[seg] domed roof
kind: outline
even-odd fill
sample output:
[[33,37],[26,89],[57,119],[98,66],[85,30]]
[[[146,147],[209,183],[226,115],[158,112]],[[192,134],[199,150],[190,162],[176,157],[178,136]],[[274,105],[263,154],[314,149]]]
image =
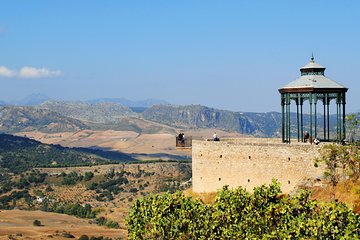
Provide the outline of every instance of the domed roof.
[[315,63],[315,62],[312,57],[312,60],[307,64],[301,68],[300,69],[300,70],[305,69],[321,69],[326,70],[324,69],[326,68],[321,65],[317,63]]
[[311,62],[306,65],[300,69],[302,75],[297,79],[293,81],[278,90],[281,93],[286,92],[290,93],[313,92],[345,92],[349,89],[344,86],[331,79],[327,78],[324,74],[325,67],[319,64],[315,63],[313,55],[310,61]]
[[335,88],[342,89],[346,87],[342,85],[333,80],[330,79],[322,75],[304,75],[306,76],[302,76],[286,85],[281,89],[290,88]]

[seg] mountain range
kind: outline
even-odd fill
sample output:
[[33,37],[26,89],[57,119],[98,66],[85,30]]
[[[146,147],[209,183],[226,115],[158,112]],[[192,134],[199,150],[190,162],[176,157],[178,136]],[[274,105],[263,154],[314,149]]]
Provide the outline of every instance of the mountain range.
[[92,104],[86,102],[76,101],[78,102],[62,101],[47,101],[37,106],[37,108],[42,109],[47,109],[58,113],[64,116],[77,119],[82,121],[102,123],[111,122],[115,122],[121,118],[126,117],[134,117],[138,115],[129,108],[129,107],[121,105],[117,103],[107,102],[100,102]]
[[[82,102],[85,103],[93,104],[104,103],[116,103],[130,108],[134,108],[135,110],[140,109],[145,109],[150,107],[154,105],[163,104],[168,104],[166,101],[158,99],[149,99],[134,101],[124,98],[99,98],[97,99],[93,99]],[[55,102],[63,102],[52,99],[46,95],[38,93],[36,93],[28,96],[22,99],[7,102],[2,100],[0,100],[0,105],[5,105],[28,106],[33,106],[42,104],[46,102],[46,101]]]
[[[139,133],[143,131],[149,132],[149,126],[154,126],[158,123],[180,129],[217,129],[226,131],[263,137],[279,137],[281,126],[281,114],[277,112],[260,113],[244,112],[235,112],[217,109],[199,105],[178,106],[176,105],[154,105],[146,109],[142,112],[137,112],[126,106],[116,103],[99,101],[92,104],[88,102],[52,101],[48,100],[38,105],[32,106],[0,106],[0,132],[9,133],[24,131],[31,131],[35,130],[48,133],[61,132],[72,132],[84,129],[105,130],[110,129],[115,130],[133,130]],[[296,114],[292,112],[291,117],[292,128],[296,129]],[[305,129],[309,124],[309,116],[304,114],[304,121]],[[332,131],[334,131],[334,123],[337,116],[331,116],[330,123],[333,127]],[[321,130],[321,115],[318,115],[319,119],[319,133]],[[144,129],[144,121],[155,123],[146,125],[147,130]],[[150,132],[156,133],[156,129]]]
[[72,131],[76,131],[87,128],[87,125],[81,121],[76,119],[67,117],[55,112],[48,109],[42,109],[37,107],[29,106],[0,106],[0,132],[9,133],[24,131],[32,131],[36,130],[50,133],[57,132]]
[[130,108],[147,108],[151,107],[155,105],[164,105],[169,103],[165,101],[158,99],[148,99],[136,101],[134,101],[124,98],[101,98],[97,99],[89,100],[87,102],[92,104],[103,103],[117,103]]

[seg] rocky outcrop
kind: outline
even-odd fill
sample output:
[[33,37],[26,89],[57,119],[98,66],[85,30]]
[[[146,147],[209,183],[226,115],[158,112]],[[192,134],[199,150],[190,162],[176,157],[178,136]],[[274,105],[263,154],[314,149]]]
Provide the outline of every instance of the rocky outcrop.
[[264,136],[273,136],[279,129],[281,122],[281,117],[279,113],[245,113],[222,110],[215,109],[199,105],[180,106],[168,105],[157,105],[148,109],[143,112],[143,117],[148,120],[154,121],[176,127],[185,128],[214,128],[229,131],[234,131],[245,134]]
[[65,116],[80,120],[100,123],[115,122],[119,119],[125,117],[134,117],[138,115],[131,110],[131,109],[122,105],[115,103],[104,102],[100,102],[95,104],[90,104],[85,102],[75,101],[77,102],[61,101],[48,101],[38,106],[39,108],[43,108],[51,110]]
[[0,106],[0,132],[13,133],[13,132],[28,131],[38,130],[44,132],[59,132],[76,131],[87,128],[85,124],[78,120],[67,117],[51,111],[47,109],[39,109],[34,107],[26,106]]

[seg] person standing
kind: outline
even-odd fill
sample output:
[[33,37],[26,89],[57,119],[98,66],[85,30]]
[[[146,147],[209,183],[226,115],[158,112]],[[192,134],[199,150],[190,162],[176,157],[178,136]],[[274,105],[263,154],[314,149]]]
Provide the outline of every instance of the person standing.
[[309,131],[305,131],[304,138],[304,142],[307,142],[309,140],[310,136],[308,132]]
[[219,138],[217,136],[216,131],[213,136],[213,141],[219,141]]

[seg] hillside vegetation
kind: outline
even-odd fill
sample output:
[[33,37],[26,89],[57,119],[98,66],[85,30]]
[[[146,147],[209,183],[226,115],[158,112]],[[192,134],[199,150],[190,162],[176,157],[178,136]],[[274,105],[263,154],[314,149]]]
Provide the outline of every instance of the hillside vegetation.
[[[98,156],[105,152],[99,150],[73,149],[68,148],[57,145],[51,145],[43,144],[35,140],[6,134],[0,134],[0,167],[10,172],[18,174],[35,167],[46,166],[71,166],[86,165],[110,163],[112,162],[110,159]],[[127,155],[123,154],[123,161],[135,160]]]
[[281,190],[279,185],[275,180],[272,184],[255,188],[252,194],[241,187],[231,190],[226,186],[217,193],[214,205],[207,205],[199,201],[185,196],[181,193],[158,195],[153,195],[136,201],[130,211],[127,223],[129,234],[129,239],[248,239],[358,239],[360,235],[360,217],[344,204],[335,202],[327,203],[320,203],[309,198],[310,192],[303,192],[298,195],[292,196],[281,195]]
[[36,130],[49,133],[64,132],[72,132],[87,128],[87,125],[80,121],[75,119],[64,116],[60,114],[47,109],[40,109],[35,107],[25,106],[0,106],[0,132],[11,133],[23,131],[32,131]]

